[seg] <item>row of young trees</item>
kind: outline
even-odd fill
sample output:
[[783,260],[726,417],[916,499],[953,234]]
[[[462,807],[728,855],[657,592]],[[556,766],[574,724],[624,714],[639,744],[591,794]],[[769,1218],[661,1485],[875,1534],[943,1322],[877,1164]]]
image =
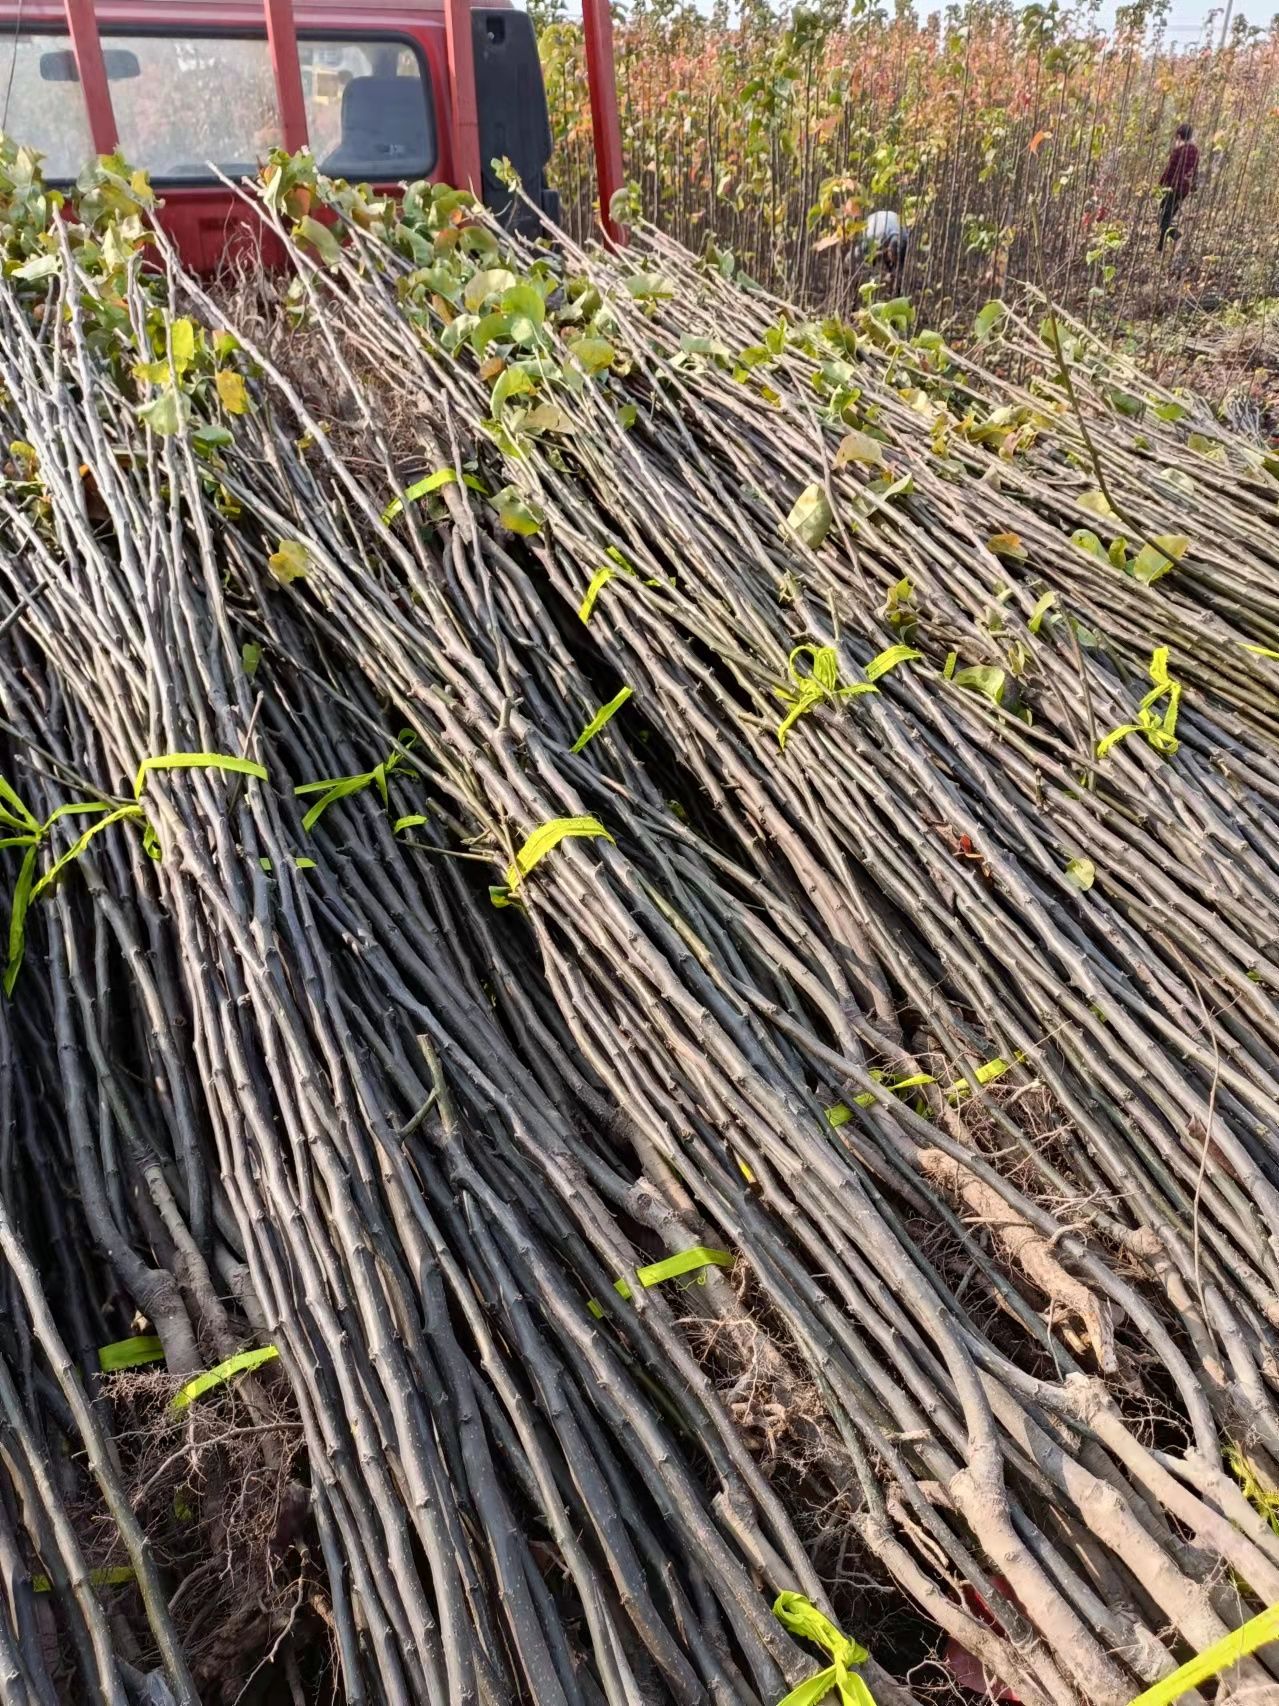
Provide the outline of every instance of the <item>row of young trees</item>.
[[[882,206],[899,211],[915,236],[904,286],[932,320],[943,321],[1002,291],[1009,277],[1038,280],[1103,326],[1161,313],[1191,297],[1256,301],[1271,294],[1276,252],[1279,34],[1252,29],[1244,19],[1208,21],[1202,45],[1190,51],[1170,43],[1157,7],[1122,7],[1113,33],[1099,31],[1094,13],[989,0],[919,18],[902,3],[893,11],[865,0],[824,0],[780,14],[749,0],[731,14],[723,0],[706,12],[679,0],[640,0],[617,18],[617,62],[626,162],[640,210],[695,247],[708,238],[732,250],[762,283],[832,307],[845,308],[866,276],[856,263],[855,241],[867,212]],[[536,5],[566,218],[577,233],[592,223],[595,194],[582,33],[560,0]],[[1185,207],[1180,243],[1157,255],[1158,183],[1175,127],[1193,123],[1202,156],[1201,190]]]

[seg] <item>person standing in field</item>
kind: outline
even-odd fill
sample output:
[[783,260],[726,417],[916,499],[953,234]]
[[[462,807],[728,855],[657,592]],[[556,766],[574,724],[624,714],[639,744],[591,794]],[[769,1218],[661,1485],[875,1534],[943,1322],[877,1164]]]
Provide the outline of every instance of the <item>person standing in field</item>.
[[888,283],[895,288],[900,281],[909,240],[909,233],[896,213],[890,210],[877,210],[867,218],[861,244],[861,254],[871,259],[872,263],[882,265]]
[[1169,236],[1175,240],[1178,235],[1174,223],[1181,205],[1185,198],[1197,188],[1199,152],[1193,140],[1192,127],[1186,122],[1178,126],[1173,146],[1160,181],[1163,192],[1160,214],[1158,249],[1161,253]]

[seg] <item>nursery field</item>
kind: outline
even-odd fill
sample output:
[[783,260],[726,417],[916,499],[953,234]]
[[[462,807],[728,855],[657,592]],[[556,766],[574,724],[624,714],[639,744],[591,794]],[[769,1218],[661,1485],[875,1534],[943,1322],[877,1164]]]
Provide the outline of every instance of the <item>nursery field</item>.
[[[1120,8],[1118,32],[1105,37],[1055,5],[975,5],[917,21],[913,13],[819,5],[782,16],[748,5],[731,27],[723,9],[639,4],[617,23],[617,58],[626,163],[643,215],[695,249],[713,239],[765,285],[816,306],[847,309],[865,275],[855,264],[851,242],[870,209],[892,207],[913,231],[913,247],[902,286],[931,324],[970,314],[1012,281],[1034,279],[1106,332],[1201,307],[1273,295],[1278,246],[1279,40],[1238,20],[1200,51],[1163,43],[1152,7]],[[581,30],[550,7],[536,5],[557,155],[555,172],[572,230],[586,232],[594,191]],[[1179,243],[1157,254],[1158,183],[1177,126],[1191,123],[1201,154],[1201,188],[1185,203]]]

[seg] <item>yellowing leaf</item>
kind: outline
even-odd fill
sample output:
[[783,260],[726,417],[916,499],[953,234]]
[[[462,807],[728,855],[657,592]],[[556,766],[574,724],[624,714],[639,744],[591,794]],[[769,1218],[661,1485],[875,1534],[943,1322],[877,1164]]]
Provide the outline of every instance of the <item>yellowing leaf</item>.
[[1042,128],[1034,136],[1028,146],[1028,151],[1032,156],[1036,155],[1043,143],[1050,138],[1051,132]]
[[838,468],[853,463],[877,466],[882,465],[884,460],[883,446],[879,441],[860,431],[851,431],[843,439],[834,459],[834,466]]
[[1080,889],[1087,892],[1093,886],[1096,875],[1096,868],[1093,862],[1085,858],[1074,858],[1067,863],[1066,872],[1068,879]]
[[315,249],[326,266],[335,266],[341,262],[341,247],[333,231],[326,225],[308,215],[300,219],[294,229],[295,238],[303,240]]
[[1097,558],[1104,563],[1109,561],[1107,551],[1096,534],[1088,530],[1080,529],[1071,534],[1071,542],[1078,548]]
[[229,369],[223,369],[216,374],[215,383],[219,399],[224,409],[235,416],[246,413],[248,406],[248,396],[245,382],[241,375]]
[[658,274],[638,273],[623,280],[624,287],[630,296],[636,300],[645,301],[670,298],[675,294],[673,285],[665,278]]
[[1014,532],[1003,532],[991,536],[987,542],[988,547],[993,553],[1022,561],[1026,559],[1028,554],[1019,536]]
[[1189,537],[1182,535],[1155,535],[1151,543],[1143,546],[1130,566],[1129,571],[1136,578],[1149,584],[1168,574],[1189,548]]
[[809,549],[816,550],[821,547],[833,523],[833,512],[822,485],[811,484],[800,494],[787,518],[787,525]]
[[1077,500],[1080,506],[1103,519],[1116,519],[1116,513],[1103,492],[1099,490],[1084,492]]
[[463,294],[463,305],[473,313],[489,300],[515,288],[519,281],[512,272],[504,268],[478,270],[468,281]]
[[490,499],[501,523],[508,531],[526,536],[535,534],[539,532],[545,517],[540,507],[525,499],[514,485],[508,485]]
[[529,411],[522,423],[523,430],[533,433],[542,432],[564,434],[573,433],[576,429],[570,417],[555,403],[543,403]]
[[1187,446],[1192,451],[1208,460],[1218,463],[1225,463],[1227,459],[1224,447],[1218,442],[1198,433],[1190,433],[1187,439]]
[[196,347],[196,328],[189,318],[181,318],[172,322],[170,332],[173,366],[180,376],[194,359]]
[[616,352],[614,346],[606,339],[595,337],[584,337],[576,340],[571,346],[573,355],[588,374],[593,374],[608,369],[613,363]]
[[1038,599],[1032,611],[1028,624],[1029,629],[1032,634],[1038,634],[1047,613],[1056,602],[1056,592],[1048,591]]
[[268,569],[275,579],[284,585],[306,576],[311,566],[311,557],[307,546],[299,541],[282,541],[277,550],[268,557]]

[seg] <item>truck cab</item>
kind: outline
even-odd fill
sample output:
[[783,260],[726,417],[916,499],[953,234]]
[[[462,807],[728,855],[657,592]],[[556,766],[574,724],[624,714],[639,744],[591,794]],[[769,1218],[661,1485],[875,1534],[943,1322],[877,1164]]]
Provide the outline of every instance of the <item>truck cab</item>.
[[46,181],[69,183],[95,154],[120,151],[130,166],[145,169],[164,204],[162,218],[188,266],[208,272],[247,229],[243,205],[217,174],[235,181],[254,173],[270,148],[309,146],[322,173],[383,188],[424,177],[475,190],[491,208],[515,215],[511,194],[490,170],[493,159],[509,158],[530,197],[555,218],[559,201],[546,182],[552,142],[536,40],[529,16],[501,0],[432,0],[412,5],[354,5],[346,0],[117,0],[0,0],[0,130],[43,153]]

